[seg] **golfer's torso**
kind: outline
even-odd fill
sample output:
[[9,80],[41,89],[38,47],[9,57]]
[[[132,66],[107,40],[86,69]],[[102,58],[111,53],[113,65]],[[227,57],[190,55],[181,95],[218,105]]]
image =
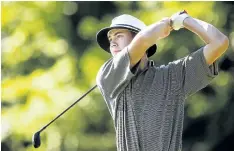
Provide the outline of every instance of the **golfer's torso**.
[[114,117],[116,132],[117,146],[118,150],[129,151],[136,151],[140,150],[145,151],[176,151],[181,148],[182,129],[183,121],[183,110],[184,106],[183,102],[184,98],[180,91],[178,84],[173,80],[173,74],[165,68],[158,68],[152,67],[147,70],[139,75],[133,78],[120,95],[116,101],[115,115]]

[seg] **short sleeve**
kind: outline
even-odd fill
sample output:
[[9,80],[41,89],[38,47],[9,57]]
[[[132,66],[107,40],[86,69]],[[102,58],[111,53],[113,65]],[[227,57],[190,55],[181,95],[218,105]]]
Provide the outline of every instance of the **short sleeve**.
[[218,74],[218,64],[216,60],[212,65],[209,66],[206,62],[203,50],[204,46],[195,52],[179,60],[173,61],[175,62],[170,63],[170,69],[171,67],[174,73],[175,71],[176,77],[175,81],[179,82],[183,93],[184,93],[185,97],[187,97],[190,95],[195,93],[208,85]]
[[106,62],[100,69],[97,75],[96,80],[98,86],[104,96],[109,98],[112,99],[118,96],[128,84],[129,83],[131,79],[135,74],[132,73],[130,69],[130,59],[129,54],[127,50],[123,50],[120,52],[115,56]]

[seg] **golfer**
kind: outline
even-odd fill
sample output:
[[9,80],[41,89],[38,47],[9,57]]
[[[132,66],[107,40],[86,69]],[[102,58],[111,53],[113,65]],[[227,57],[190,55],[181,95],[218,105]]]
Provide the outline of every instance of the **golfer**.
[[[107,61],[100,69],[97,75],[96,80],[99,89],[108,107],[110,113],[113,119],[116,133],[116,143],[118,151],[180,151],[182,148],[182,136],[184,113],[184,104],[187,97],[205,87],[218,75],[218,67],[216,61],[227,49],[229,44],[228,38],[212,25],[203,21],[194,18],[188,15],[187,11],[182,11],[173,15],[169,18],[165,18],[148,26],[138,19],[130,15],[124,14],[113,19],[111,25],[101,30],[97,33],[97,41],[101,48],[112,55],[112,58]],[[166,38],[172,30],[178,30],[182,28],[186,28],[200,37],[205,42],[204,46],[191,54],[180,59],[169,63],[166,65],[156,66],[153,61],[148,59],[151,56],[156,52],[157,47],[155,43],[160,42],[160,39]],[[175,48],[174,51],[180,51]]]

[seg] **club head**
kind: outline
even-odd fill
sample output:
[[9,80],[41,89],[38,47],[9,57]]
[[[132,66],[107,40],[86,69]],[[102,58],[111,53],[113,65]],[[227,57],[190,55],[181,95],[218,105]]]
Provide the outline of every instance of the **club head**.
[[40,139],[40,131],[36,132],[33,136],[32,141],[34,147],[36,148],[40,147],[41,142]]

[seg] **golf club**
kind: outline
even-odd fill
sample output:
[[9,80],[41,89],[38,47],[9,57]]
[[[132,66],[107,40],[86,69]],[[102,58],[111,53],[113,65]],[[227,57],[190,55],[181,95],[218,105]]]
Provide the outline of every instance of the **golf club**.
[[41,142],[40,139],[40,133],[44,130],[51,124],[56,120],[67,111],[72,107],[78,102],[82,99],[89,93],[97,87],[97,85],[95,85],[76,101],[61,113],[57,116],[50,122],[34,134],[32,140],[33,146],[36,148],[40,147]]

